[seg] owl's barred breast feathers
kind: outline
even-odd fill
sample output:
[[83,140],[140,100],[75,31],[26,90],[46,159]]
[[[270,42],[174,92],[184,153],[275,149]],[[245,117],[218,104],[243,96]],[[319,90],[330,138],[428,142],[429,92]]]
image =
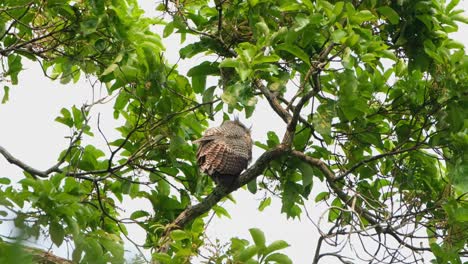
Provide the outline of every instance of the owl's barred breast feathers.
[[203,137],[193,142],[198,143],[197,160],[200,170],[212,177],[217,184],[229,183],[239,176],[242,171],[247,168],[247,166],[252,157],[252,140],[250,134],[250,130],[237,120],[229,121],[223,122],[222,126],[210,128],[206,130]]

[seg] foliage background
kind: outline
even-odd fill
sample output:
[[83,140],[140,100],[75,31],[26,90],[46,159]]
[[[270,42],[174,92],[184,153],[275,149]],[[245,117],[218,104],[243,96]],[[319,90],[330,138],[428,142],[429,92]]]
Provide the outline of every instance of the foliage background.
[[[9,140],[3,143],[4,147],[15,153],[20,153],[22,158],[35,167],[41,168],[46,164],[54,164],[55,158],[67,142],[66,138],[59,142],[51,143],[55,139],[64,137],[64,131],[63,126],[51,121],[49,117],[57,115],[61,107],[75,105],[80,105],[91,97],[87,89],[79,89],[81,85],[86,86],[90,84],[80,82],[69,89],[55,83],[43,82],[40,72],[31,65],[26,64],[29,69],[20,75],[19,79],[28,81],[21,82],[21,86],[10,90],[11,101],[7,104],[1,106],[0,117],[3,122],[0,138]],[[229,238],[233,236],[248,238],[248,228],[257,226],[262,228],[270,240],[283,239],[293,245],[286,252],[299,263],[310,260],[310,255],[302,254],[314,247],[315,239],[311,239],[310,243],[303,243],[304,234],[311,237],[315,235],[313,225],[304,218],[302,222],[290,220],[286,221],[281,214],[273,222],[269,215],[280,211],[281,206],[278,200],[273,200],[273,206],[267,208],[265,213],[258,214],[255,204],[251,203],[252,195],[245,191],[236,191],[237,204],[233,205],[228,202],[225,205],[233,219],[214,219],[208,230],[215,236]],[[265,133],[281,121],[270,119],[266,120],[265,116],[271,117],[271,112],[262,113],[263,106],[259,105],[253,117],[247,123],[253,124],[254,138],[259,141],[266,141]],[[172,39],[164,44],[168,48],[166,55],[171,62],[175,63],[177,59],[171,58],[171,54],[178,54],[178,40]],[[117,124],[110,119],[103,120],[103,127],[105,134],[112,138],[114,132],[111,128]],[[18,169],[5,163],[2,174],[18,174]],[[284,226],[291,221],[294,221],[295,225],[288,224],[288,233],[292,237],[287,237],[278,226]],[[104,115],[111,112],[103,106],[97,106],[94,111],[101,111]],[[320,214],[321,208],[311,207],[310,211],[316,216]],[[123,201],[125,205],[131,207],[141,205],[137,202]],[[178,70],[182,73],[191,67],[184,69],[184,65],[180,65]],[[460,34],[467,32],[465,25],[461,27]],[[461,8],[468,6],[466,1],[461,1]],[[466,34],[458,38],[466,43]],[[16,109],[31,109],[27,111],[20,111]],[[95,95],[99,94],[99,90],[95,90]],[[57,102],[56,107],[50,102]],[[226,231],[226,226],[233,227]],[[257,149],[257,153],[262,152]]]

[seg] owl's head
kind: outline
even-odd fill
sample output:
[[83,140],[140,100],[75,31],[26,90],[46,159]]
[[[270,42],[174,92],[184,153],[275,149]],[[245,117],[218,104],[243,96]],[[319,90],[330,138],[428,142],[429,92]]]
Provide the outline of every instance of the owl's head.
[[235,120],[227,120],[223,122],[221,126],[224,127],[228,127],[236,129],[240,129],[239,128],[243,131],[242,132],[250,134],[251,130],[251,128],[247,128],[243,123],[242,124],[236,116],[234,119]]

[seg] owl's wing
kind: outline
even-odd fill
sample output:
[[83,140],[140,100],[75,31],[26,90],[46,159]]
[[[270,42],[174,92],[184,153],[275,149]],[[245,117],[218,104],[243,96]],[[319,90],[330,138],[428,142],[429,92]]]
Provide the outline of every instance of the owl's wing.
[[222,167],[223,158],[227,150],[227,146],[218,141],[210,141],[200,144],[199,148],[197,152],[197,161],[201,170],[209,175],[213,175],[220,170],[220,167]]
[[217,136],[207,136],[209,137],[204,136],[203,137],[196,140],[192,141],[193,143],[200,144],[204,142],[211,141],[217,138]]
[[250,134],[246,134],[244,138],[246,144],[246,148],[248,149],[247,155],[248,161],[249,163],[252,159],[252,150],[253,144],[252,140],[250,136]]
[[200,143],[213,140],[221,136],[222,136],[222,132],[219,127],[215,127],[207,129],[202,137],[198,139],[193,141],[193,143],[195,143],[200,144]]
[[197,160],[201,170],[202,171],[212,176],[215,175],[233,175],[238,176],[242,170],[246,168],[248,163],[248,153],[246,153],[246,146],[240,141],[222,137],[218,137],[217,139],[200,144],[197,154]]

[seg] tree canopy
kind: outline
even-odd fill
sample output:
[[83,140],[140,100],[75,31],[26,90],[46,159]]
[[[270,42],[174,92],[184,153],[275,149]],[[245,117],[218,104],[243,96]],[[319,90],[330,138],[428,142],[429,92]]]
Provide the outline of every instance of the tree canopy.
[[[269,241],[260,229],[250,228],[253,244],[244,239],[232,238],[228,246],[209,245],[216,249],[201,254],[210,243],[204,234],[209,211],[223,216],[230,213],[217,202],[232,198],[231,193],[244,186],[252,193],[265,192],[265,198],[259,204],[260,211],[269,205],[273,196],[281,197],[281,213],[291,218],[304,217],[303,204],[326,203],[329,208],[326,213],[327,229],[322,228],[310,260],[314,263],[361,261],[376,263],[420,263],[429,257],[435,263],[460,263],[468,257],[467,97],[468,87],[468,60],[463,44],[451,39],[448,34],[458,30],[457,23],[468,23],[461,10],[456,9],[459,0],[345,0],[247,0],[181,0],[160,2],[155,17],[146,17],[136,0],[92,0],[88,1],[36,0],[5,0],[0,3],[0,51],[2,67],[3,104],[15,95],[9,88],[21,83],[20,74],[27,59],[41,65],[45,77],[64,83],[73,83],[85,77],[94,86],[104,87],[109,94],[85,105],[62,109],[54,120],[70,128],[69,142],[54,164],[43,170],[31,166],[0,145],[0,154],[9,162],[23,170],[20,181],[12,181],[13,177],[0,178],[0,215],[23,231],[21,239],[37,238],[46,234],[56,246],[70,244],[74,263],[124,263],[124,241],[133,241],[126,225],[137,224],[146,231],[146,243],[135,247],[150,252],[151,260],[162,263],[188,263],[196,259],[210,263],[293,263],[281,250],[289,245],[284,241]],[[214,117],[228,119],[241,112],[248,118],[254,115],[259,101],[267,101],[271,113],[281,118],[284,134],[269,132],[266,141],[254,142],[263,152],[232,186],[217,186],[197,169],[195,158],[196,146],[192,141],[199,138]],[[197,56],[186,75],[165,60],[162,37],[180,36],[179,64]],[[18,250],[10,237],[1,235],[0,262],[15,259]],[[108,138],[98,123],[101,118],[114,118],[121,122],[118,137]],[[147,210],[135,210],[124,220],[120,206],[133,199],[147,201],[153,206]],[[113,105],[113,116],[96,116],[92,108],[97,104]],[[105,148],[89,143],[92,137],[104,138]],[[314,197],[310,195],[314,187],[324,189]],[[155,30],[156,25],[164,28],[161,37]],[[187,36],[195,39],[194,43],[185,44]],[[25,254],[23,261],[34,261]]]

